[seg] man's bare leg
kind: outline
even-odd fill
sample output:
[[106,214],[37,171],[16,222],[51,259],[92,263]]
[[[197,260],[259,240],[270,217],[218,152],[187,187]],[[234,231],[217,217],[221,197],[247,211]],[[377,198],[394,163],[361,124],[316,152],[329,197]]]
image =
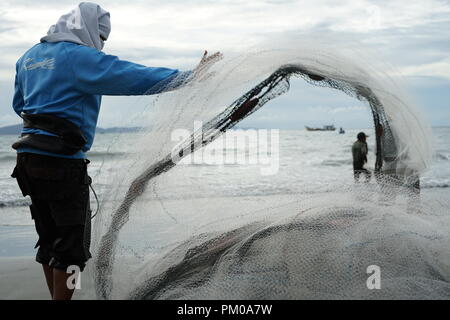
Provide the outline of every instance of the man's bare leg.
[[43,264],[42,263],[44,274],[45,274],[46,282],[50,292],[51,297],[53,298],[53,267],[52,269],[49,265]]
[[70,300],[72,297],[74,290],[75,289],[69,289],[67,285],[67,281],[70,276],[72,276],[72,274],[67,273],[63,270],[57,269],[55,268],[53,271],[53,300]]

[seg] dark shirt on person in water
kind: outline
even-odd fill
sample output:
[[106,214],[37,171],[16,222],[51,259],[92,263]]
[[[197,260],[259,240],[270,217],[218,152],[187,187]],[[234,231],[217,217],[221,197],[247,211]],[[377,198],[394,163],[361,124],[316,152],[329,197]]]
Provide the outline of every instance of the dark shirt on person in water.
[[352,148],[353,162],[363,164],[368,161],[367,160],[367,156],[368,152],[367,143],[358,140],[353,144]]

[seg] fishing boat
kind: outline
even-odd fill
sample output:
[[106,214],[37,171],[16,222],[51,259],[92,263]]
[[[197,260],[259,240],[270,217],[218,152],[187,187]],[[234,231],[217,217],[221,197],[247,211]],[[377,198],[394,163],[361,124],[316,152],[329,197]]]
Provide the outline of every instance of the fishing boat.
[[333,126],[335,125],[325,125],[321,128],[313,128],[306,126],[305,127],[307,131],[334,131],[337,129]]

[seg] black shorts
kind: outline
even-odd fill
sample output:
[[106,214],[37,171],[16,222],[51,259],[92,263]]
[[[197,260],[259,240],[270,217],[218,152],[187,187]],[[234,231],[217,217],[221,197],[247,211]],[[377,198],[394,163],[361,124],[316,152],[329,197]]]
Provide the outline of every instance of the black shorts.
[[16,178],[24,196],[29,195],[32,201],[30,208],[31,216],[34,221],[39,238],[35,248],[39,247],[36,257],[36,261],[42,264],[46,264],[54,268],[65,270],[72,265],[77,265],[82,272],[87,261],[91,256],[89,251],[90,243],[91,223],[90,225],[91,214],[89,196],[89,185],[91,180],[87,173],[87,166],[88,160],[80,159],[67,159],[28,153],[19,153],[17,157],[17,163],[12,176]]
[[366,180],[368,183],[371,177],[371,172],[363,167],[365,163],[361,162],[356,162],[354,161],[353,163],[354,177],[357,181],[362,173],[363,174],[364,174],[366,178]]

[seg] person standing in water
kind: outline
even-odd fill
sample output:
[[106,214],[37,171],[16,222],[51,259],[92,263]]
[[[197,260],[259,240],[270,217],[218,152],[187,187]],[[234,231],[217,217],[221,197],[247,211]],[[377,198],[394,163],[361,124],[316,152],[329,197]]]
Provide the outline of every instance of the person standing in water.
[[355,182],[359,182],[360,175],[363,174],[365,175],[365,182],[369,182],[371,178],[371,172],[365,168],[364,169],[364,164],[367,163],[368,145],[367,147],[366,137],[368,137],[364,132],[360,132],[357,136],[357,141],[353,143],[352,150],[353,162],[354,178]]
[[111,28],[109,12],[94,3],[82,2],[71,12],[60,17],[56,24],[51,27],[45,36],[16,62],[15,92],[13,99],[13,109],[24,121],[22,136],[12,147],[17,150],[17,163],[12,175],[17,181],[24,196],[29,195],[32,203],[30,208],[38,236],[36,261],[42,265],[46,280],[52,299],[71,299],[73,292],[67,283],[74,266],[82,272],[90,256],[91,212],[89,206],[89,187],[91,180],[88,175],[86,153],[92,146],[100,108],[102,95],[149,95],[176,89],[192,79],[203,75],[211,65],[222,57],[219,52],[208,56],[206,50],[198,66],[190,71],[181,72],[175,69],[145,66],[120,59],[102,52],[104,42],[108,39]]

